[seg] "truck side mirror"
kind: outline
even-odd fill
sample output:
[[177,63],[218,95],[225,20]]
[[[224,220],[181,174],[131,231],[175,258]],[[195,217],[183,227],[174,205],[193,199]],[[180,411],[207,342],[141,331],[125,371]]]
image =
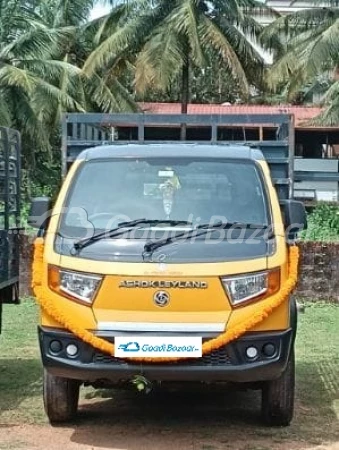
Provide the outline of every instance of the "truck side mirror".
[[52,204],[50,197],[39,197],[37,198],[33,198],[31,202],[30,210],[28,219],[28,223],[31,227],[39,229],[46,229],[48,225],[51,214]]
[[284,217],[285,227],[288,232],[289,238],[295,238],[296,234],[301,231],[307,229],[307,216],[304,204],[302,202],[293,200],[287,200],[285,204],[284,211]]

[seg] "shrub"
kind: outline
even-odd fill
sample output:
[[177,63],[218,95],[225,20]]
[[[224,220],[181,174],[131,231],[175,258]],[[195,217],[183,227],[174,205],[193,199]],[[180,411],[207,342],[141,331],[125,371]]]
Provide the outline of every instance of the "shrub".
[[335,203],[319,203],[308,216],[308,229],[301,234],[301,239],[308,241],[339,241],[339,204]]

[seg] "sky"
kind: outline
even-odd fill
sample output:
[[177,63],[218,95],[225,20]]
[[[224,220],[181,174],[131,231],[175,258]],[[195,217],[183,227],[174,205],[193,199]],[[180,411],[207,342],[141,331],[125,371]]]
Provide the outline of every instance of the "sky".
[[110,11],[110,7],[108,6],[101,6],[99,5],[95,7],[92,12],[90,18],[93,19],[100,17],[106,14]]

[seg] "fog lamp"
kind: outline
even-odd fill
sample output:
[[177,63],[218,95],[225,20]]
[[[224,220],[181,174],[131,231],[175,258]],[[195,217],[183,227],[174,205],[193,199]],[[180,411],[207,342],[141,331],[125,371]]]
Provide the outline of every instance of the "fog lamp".
[[74,344],[69,344],[66,348],[66,352],[69,357],[75,357],[78,353],[78,347]]
[[255,359],[258,355],[258,351],[256,347],[252,346],[246,349],[246,354],[247,358],[251,359]]

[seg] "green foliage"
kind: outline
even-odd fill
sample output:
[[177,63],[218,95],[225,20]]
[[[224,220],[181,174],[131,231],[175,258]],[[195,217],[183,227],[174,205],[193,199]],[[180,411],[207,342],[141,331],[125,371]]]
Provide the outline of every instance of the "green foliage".
[[339,241],[339,205],[334,203],[333,204],[327,203],[319,203],[314,209],[308,216],[308,229],[303,232],[301,238],[308,241]]
[[269,87],[276,92],[286,91],[285,99],[292,103],[297,96],[304,102],[307,102],[308,96],[312,91],[324,95],[325,110],[316,121],[319,124],[334,126],[339,125],[339,106],[338,97],[339,85],[334,76],[338,69],[339,31],[339,11],[337,1],[329,0],[325,1],[315,0],[312,8],[301,10],[278,19],[265,29],[261,36],[261,41],[265,47],[274,52],[275,56],[275,61],[266,78]]
[[28,0],[24,2],[17,0],[0,0],[0,124],[16,128],[22,133],[24,181],[24,194],[25,200],[47,186],[53,191],[58,187],[60,170],[60,122],[63,112],[130,112],[138,110],[135,100],[179,101],[183,96],[182,73],[186,63],[191,67],[188,73],[192,102],[232,102],[247,98],[251,85],[260,85],[264,61],[247,37],[256,41],[263,28],[251,16],[252,9],[258,6],[254,0],[235,0],[231,2],[197,0],[147,0],[111,1],[112,11],[105,17],[88,22],[90,12],[96,0]]
[[[107,0],[113,7],[108,16],[88,22],[88,18],[96,0],[0,0],[0,124],[18,129],[22,134],[23,149],[24,189],[25,199],[46,186],[54,193],[60,181],[60,122],[63,112],[130,112],[139,110],[136,101],[185,101],[212,103],[251,101],[255,103],[277,104],[287,99],[296,104],[307,102],[313,92],[326,92],[325,101],[328,107],[319,120],[331,125],[339,124],[339,81],[333,81],[333,71],[338,68],[339,30],[339,14],[336,2],[329,0],[326,5],[280,17],[263,3],[255,0],[128,0],[123,1]],[[256,49],[258,45],[274,50],[276,61],[266,78],[262,56]],[[265,30],[256,19],[261,12],[277,17],[275,22]],[[278,93],[267,94],[267,85]],[[255,86],[256,96],[251,95]]]
[[[245,99],[249,96],[250,84],[259,85],[262,79],[263,59],[249,40],[256,41],[263,28],[252,18],[251,13],[256,3],[249,0],[237,0],[232,2],[184,0],[175,0],[171,2],[165,0],[147,1],[135,0],[122,5],[113,11],[96,34],[99,44],[85,62],[84,71],[88,74],[103,70],[110,71],[114,69],[118,61],[129,59],[135,67],[135,85],[137,93],[147,99],[151,91],[156,92],[158,101],[180,91],[179,97],[184,98],[184,89],[181,83],[185,68],[188,64],[192,70],[190,81],[193,88],[193,101],[209,101],[218,100],[225,101],[239,97]],[[207,81],[211,88],[200,95],[200,88]],[[181,86],[173,92],[172,86]],[[211,79],[211,73],[215,75],[212,83]],[[233,94],[236,85],[237,95]]]
[[152,390],[152,384],[148,379],[141,375],[135,375],[131,382],[136,388],[138,392],[142,392],[146,394],[149,394]]
[[38,1],[0,0],[0,124],[18,129],[22,133],[23,153],[23,167],[27,181],[25,185],[27,195],[31,194],[30,182],[39,183],[41,187],[45,184],[52,186],[58,174],[57,169],[61,157],[59,137],[61,116],[65,112],[83,112],[90,111],[107,112],[134,111],[136,106],[129,92],[122,86],[112,73],[108,79],[95,72],[88,76],[81,69],[88,54],[93,50],[94,42],[85,40],[83,26],[94,4],[94,0],[54,0]]

